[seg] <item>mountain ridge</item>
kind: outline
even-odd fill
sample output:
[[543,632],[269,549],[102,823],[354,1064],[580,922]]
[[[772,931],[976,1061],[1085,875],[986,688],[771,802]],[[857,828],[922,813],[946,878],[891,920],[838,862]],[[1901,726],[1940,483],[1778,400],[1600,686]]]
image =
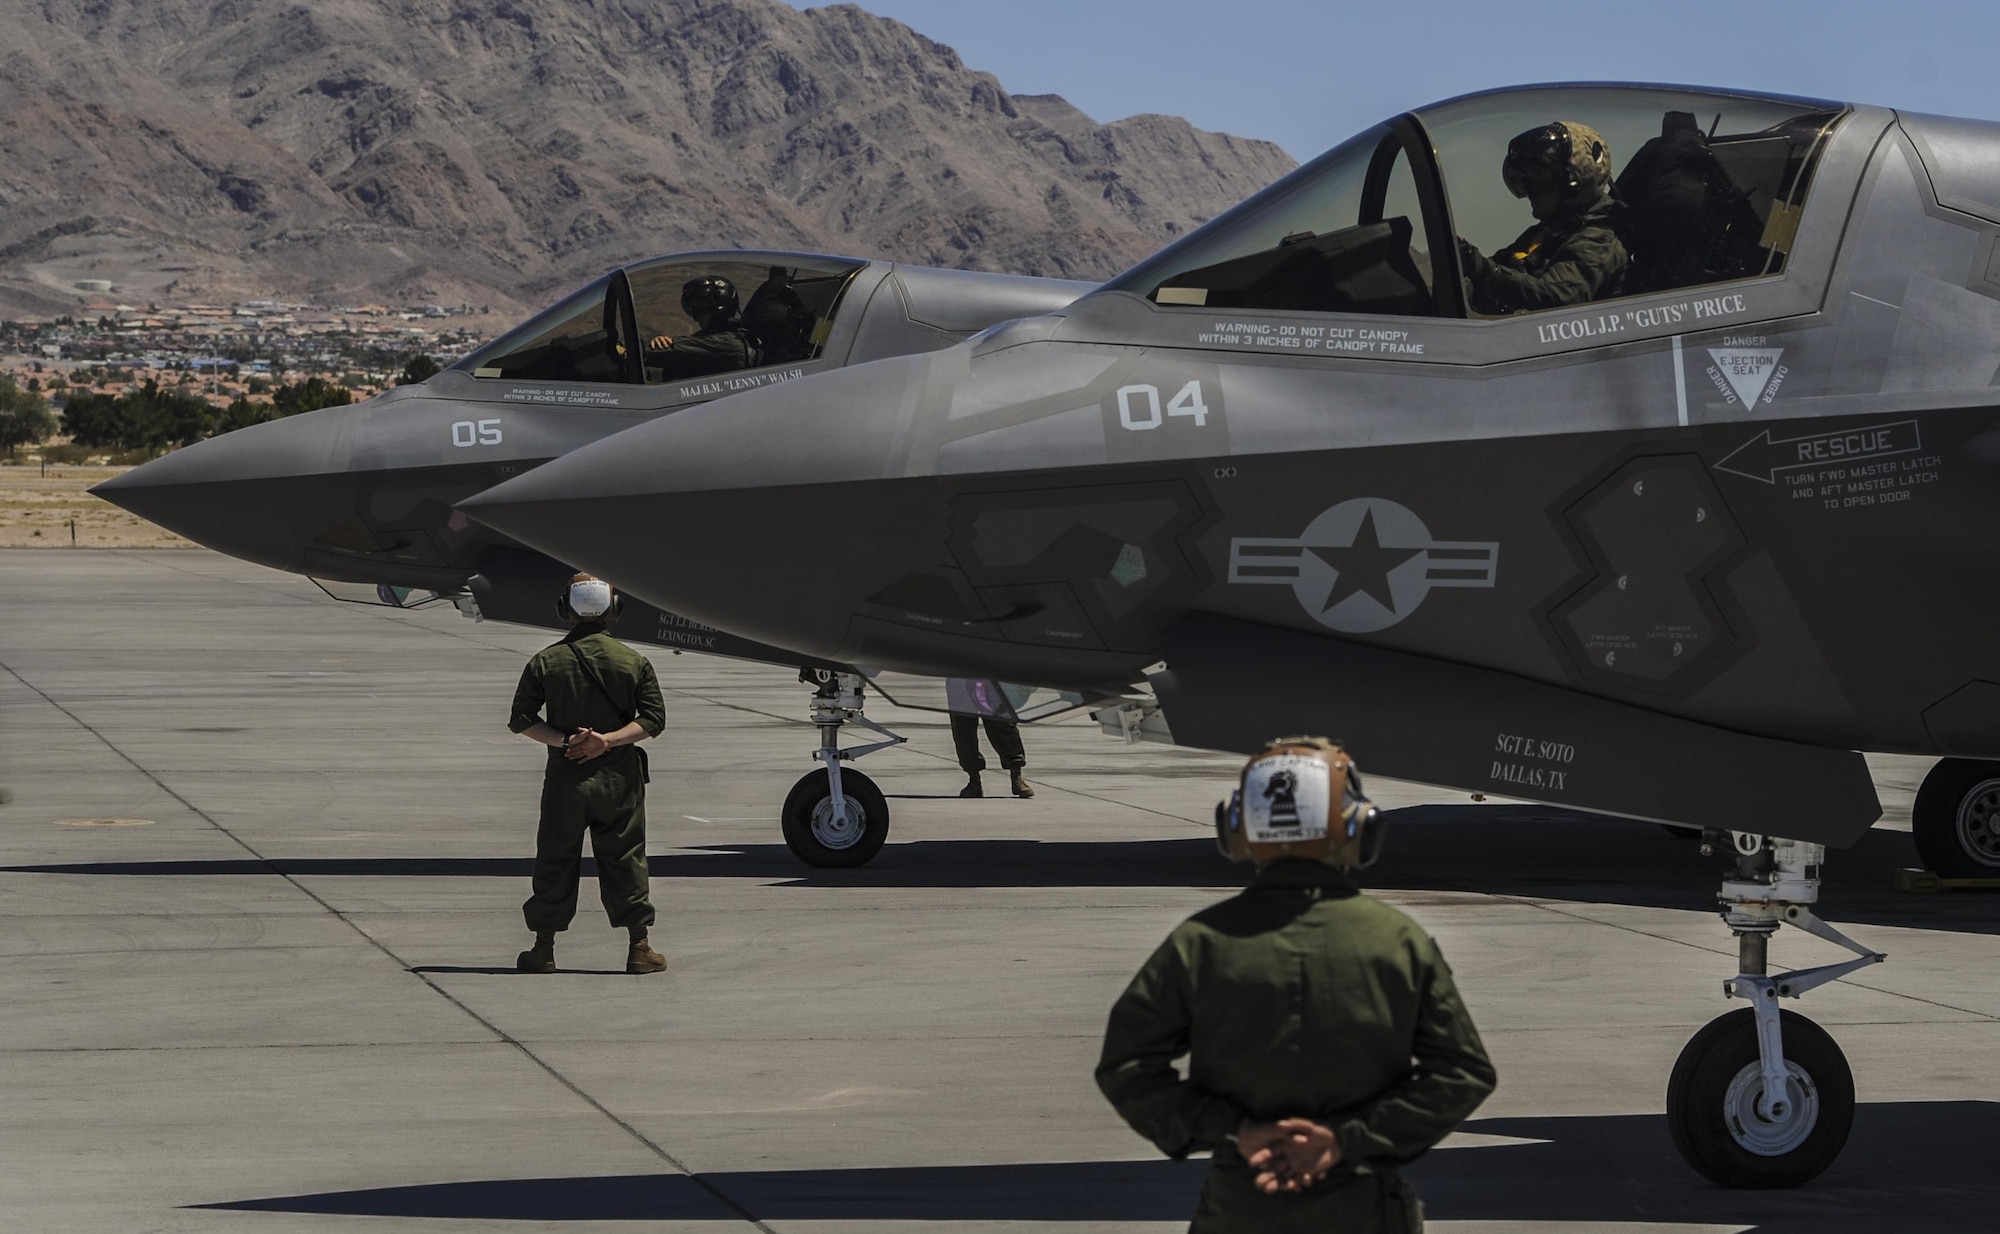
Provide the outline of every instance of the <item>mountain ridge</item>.
[[256,294],[526,305],[629,259],[696,247],[784,247],[1073,278],[1105,278],[1292,168],[1274,144],[1200,131],[1179,118],[1145,115],[1100,124],[1056,95],[1015,96],[946,46],[852,4],[800,10],[776,0],[360,0],[275,5],[245,0],[0,0],[17,51],[0,64],[0,104],[15,121],[0,137],[0,302],[35,310],[78,303],[77,281],[109,279],[119,299],[224,299]]

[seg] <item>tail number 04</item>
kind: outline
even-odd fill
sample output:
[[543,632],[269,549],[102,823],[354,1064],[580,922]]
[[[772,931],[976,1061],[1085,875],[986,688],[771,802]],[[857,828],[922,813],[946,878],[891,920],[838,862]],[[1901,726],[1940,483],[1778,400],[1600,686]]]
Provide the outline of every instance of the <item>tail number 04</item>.
[[485,419],[477,421],[462,421],[453,423],[451,427],[452,443],[455,447],[465,448],[483,445],[499,445],[502,441],[501,419]]
[[1116,392],[1120,421],[1123,428],[1133,431],[1146,431],[1162,427],[1168,417],[1191,417],[1197,427],[1205,427],[1209,410],[1205,402],[1199,380],[1189,380],[1163,407],[1161,389],[1149,384],[1124,386]]

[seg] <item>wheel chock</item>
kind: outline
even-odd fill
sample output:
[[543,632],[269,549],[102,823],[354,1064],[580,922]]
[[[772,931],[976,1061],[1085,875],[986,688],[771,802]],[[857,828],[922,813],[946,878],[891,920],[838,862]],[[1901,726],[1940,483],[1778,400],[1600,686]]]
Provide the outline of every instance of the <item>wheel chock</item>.
[[1896,892],[1907,894],[1937,894],[1946,890],[1943,879],[1931,871],[1907,867],[1898,869],[1894,872],[1893,883]]
[[1900,893],[1921,895],[1938,894],[1952,890],[2000,890],[2000,878],[1945,878],[1931,871],[1917,868],[1902,868],[1895,871],[1893,878],[1894,889]]

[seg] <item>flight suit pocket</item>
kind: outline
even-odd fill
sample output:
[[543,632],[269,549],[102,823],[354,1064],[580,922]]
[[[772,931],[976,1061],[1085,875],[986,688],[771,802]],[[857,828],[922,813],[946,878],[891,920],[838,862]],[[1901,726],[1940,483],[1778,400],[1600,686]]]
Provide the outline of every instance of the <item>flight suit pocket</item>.
[[1388,1230],[1393,1234],[1422,1234],[1424,1227],[1424,1209],[1415,1187],[1399,1176],[1391,1175],[1384,1179],[1384,1205]]

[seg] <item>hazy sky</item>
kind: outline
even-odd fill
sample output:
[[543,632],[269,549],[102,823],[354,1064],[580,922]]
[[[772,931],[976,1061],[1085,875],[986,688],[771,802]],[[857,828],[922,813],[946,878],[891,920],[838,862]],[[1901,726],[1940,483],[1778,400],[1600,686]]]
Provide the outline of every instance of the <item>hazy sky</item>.
[[994,73],[1011,93],[1059,93],[1101,121],[1147,111],[1184,115],[1200,127],[1273,140],[1304,160],[1377,120],[1431,101],[1487,87],[1551,80],[1626,80],[1732,86],[2000,120],[2000,5],[1990,0],[1824,0],[1820,3],[1698,0],[1584,3],[1396,0],[1387,3],[1281,0],[863,0],[863,6],[956,48],[969,66]]

